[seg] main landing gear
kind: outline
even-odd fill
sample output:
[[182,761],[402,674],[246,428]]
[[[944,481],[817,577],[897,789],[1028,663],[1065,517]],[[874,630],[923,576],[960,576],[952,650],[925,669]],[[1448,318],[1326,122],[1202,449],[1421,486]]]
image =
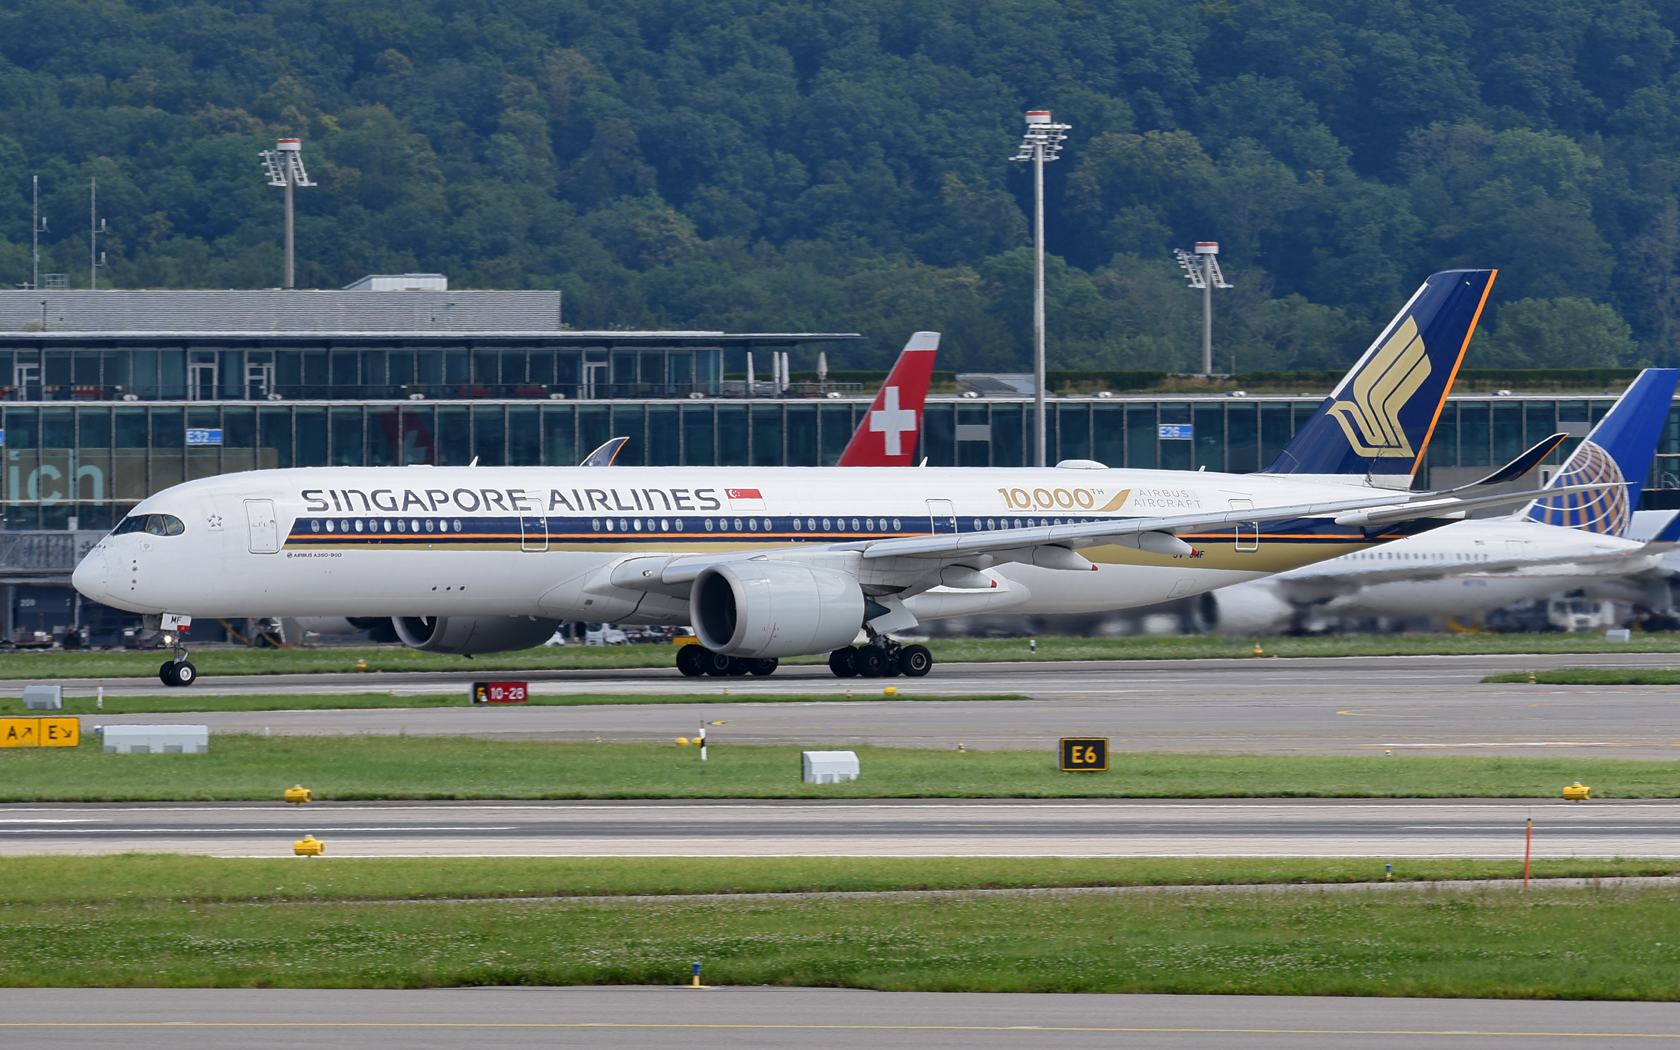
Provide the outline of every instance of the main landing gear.
[[774,673],[780,662],[775,658],[738,658],[715,653],[700,645],[691,643],[678,650],[676,665],[683,675],[690,677],[710,676],[727,677],[750,675],[757,676],[767,676]]
[[910,677],[922,677],[930,672],[933,662],[931,651],[920,644],[904,646],[884,636],[878,636],[866,645],[846,647],[833,651],[829,657],[829,668],[836,677],[846,678],[854,676],[868,678],[893,677],[901,674]]
[[[900,676],[921,677],[929,673],[934,662],[930,649],[921,645],[903,646],[883,635],[868,644],[834,650],[829,657],[829,668],[836,677],[853,677],[876,678]],[[730,657],[713,652],[697,644],[688,644],[678,650],[676,664],[680,672],[688,677],[768,676],[776,671],[779,660]]]

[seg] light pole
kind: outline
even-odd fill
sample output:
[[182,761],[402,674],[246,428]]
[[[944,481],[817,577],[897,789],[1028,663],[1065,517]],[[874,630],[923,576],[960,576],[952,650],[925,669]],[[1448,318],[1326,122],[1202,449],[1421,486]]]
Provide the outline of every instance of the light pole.
[[1202,375],[1212,375],[1212,302],[1211,293],[1214,288],[1228,289],[1233,286],[1225,282],[1217,262],[1218,242],[1196,242],[1193,254],[1176,248],[1175,253],[1181,266],[1185,269],[1190,286],[1203,291]]
[[294,271],[294,214],[293,187],[311,187],[316,185],[308,177],[301,160],[301,140],[296,138],[278,139],[276,150],[264,151],[260,154],[265,164],[270,185],[284,188],[285,261],[283,287],[289,290],[295,288]]
[[1027,128],[1018,152],[1011,161],[1032,162],[1034,169],[1034,312],[1035,466],[1047,467],[1047,434],[1045,392],[1046,377],[1045,354],[1044,198],[1043,164],[1056,159],[1072,125],[1053,123],[1050,110],[1038,110],[1025,113]]

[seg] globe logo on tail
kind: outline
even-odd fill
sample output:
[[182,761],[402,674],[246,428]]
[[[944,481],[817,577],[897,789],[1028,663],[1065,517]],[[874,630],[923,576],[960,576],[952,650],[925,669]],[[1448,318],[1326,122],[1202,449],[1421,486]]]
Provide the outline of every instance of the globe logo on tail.
[[1603,484],[1604,488],[1539,499],[1531,507],[1528,518],[1537,522],[1615,536],[1625,535],[1631,521],[1631,511],[1624,483],[1625,479],[1616,462],[1604,449],[1590,441],[1583,441],[1551,484],[1557,486]]

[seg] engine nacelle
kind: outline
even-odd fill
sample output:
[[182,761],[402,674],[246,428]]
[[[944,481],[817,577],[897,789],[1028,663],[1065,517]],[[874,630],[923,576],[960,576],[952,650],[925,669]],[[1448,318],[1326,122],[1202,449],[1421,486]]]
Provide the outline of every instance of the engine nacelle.
[[1277,593],[1276,589],[1265,580],[1242,583],[1219,589],[1208,595],[1209,601],[1203,604],[1203,616],[1211,629],[1226,635],[1274,634],[1289,628],[1298,614],[1297,610]]
[[690,594],[690,620],[702,645],[716,653],[747,658],[775,658],[826,652],[852,644],[864,620],[865,600],[856,578],[844,573],[785,562],[748,562],[724,564],[704,569],[694,581]]
[[527,649],[541,644],[553,636],[561,621],[521,616],[467,616],[463,617],[394,617],[391,622],[399,639],[405,644],[418,650],[456,655],[471,655]]

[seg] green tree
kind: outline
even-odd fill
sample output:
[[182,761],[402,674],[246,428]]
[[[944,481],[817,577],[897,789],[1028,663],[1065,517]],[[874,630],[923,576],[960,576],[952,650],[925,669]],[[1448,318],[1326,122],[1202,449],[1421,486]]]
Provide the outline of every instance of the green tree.
[[1637,363],[1639,351],[1627,324],[1611,306],[1577,297],[1550,299],[1525,299],[1501,305],[1493,331],[1473,347],[1475,367],[1538,368],[1580,368],[1628,366]]

